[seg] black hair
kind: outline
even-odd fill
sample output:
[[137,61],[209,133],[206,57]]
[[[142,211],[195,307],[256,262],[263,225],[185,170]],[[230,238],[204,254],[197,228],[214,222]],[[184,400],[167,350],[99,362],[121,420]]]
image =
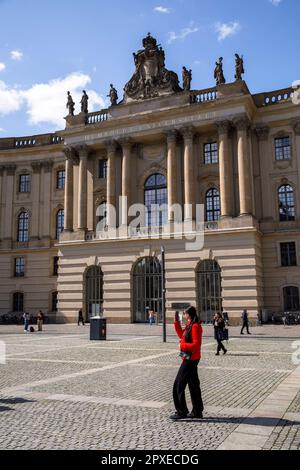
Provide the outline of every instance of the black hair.
[[186,342],[190,343],[191,341],[191,333],[193,325],[198,323],[199,324],[200,323],[198,315],[196,310],[195,307],[191,306],[189,308],[184,311],[190,316],[191,320],[191,322],[188,328],[186,329],[185,334],[185,338]]

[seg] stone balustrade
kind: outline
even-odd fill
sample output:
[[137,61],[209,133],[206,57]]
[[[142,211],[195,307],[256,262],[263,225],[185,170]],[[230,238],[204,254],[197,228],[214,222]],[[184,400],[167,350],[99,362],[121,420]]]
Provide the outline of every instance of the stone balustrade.
[[274,91],[266,93],[262,93],[254,95],[253,96],[255,103],[258,107],[268,106],[277,104],[281,103],[285,103],[291,100],[293,96],[295,90],[291,87],[283,89]]
[[213,87],[214,88],[210,88],[202,90],[196,91],[192,91],[190,94],[190,100],[191,104],[202,103],[212,101],[214,101],[218,99],[218,95],[217,88]]
[[90,113],[87,115],[86,124],[89,125],[95,124],[107,121],[109,118],[109,113],[107,109],[96,112]]
[[25,148],[42,146],[47,145],[54,145],[63,143],[63,139],[59,134],[52,134],[47,134],[35,136],[22,137],[18,138],[8,138],[0,139],[0,150],[21,149]]

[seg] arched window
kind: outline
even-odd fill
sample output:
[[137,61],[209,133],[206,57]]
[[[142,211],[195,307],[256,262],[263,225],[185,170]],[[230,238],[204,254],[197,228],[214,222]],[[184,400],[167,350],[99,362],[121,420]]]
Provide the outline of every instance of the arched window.
[[[168,202],[167,187],[167,181],[165,176],[160,174],[154,174],[148,178],[145,184],[144,193],[144,199],[146,208],[146,227],[158,227],[162,226],[166,224],[168,220],[168,210],[167,206]],[[157,206],[165,206],[161,209]]]
[[29,238],[29,214],[26,212],[22,212],[18,217],[18,234],[17,241],[20,242],[28,242]]
[[13,312],[18,313],[24,312],[24,294],[21,292],[17,292],[13,294]]
[[300,309],[299,292],[299,288],[295,286],[288,286],[283,289],[284,306],[284,310],[285,312],[294,311],[299,311]]
[[289,185],[283,185],[278,189],[279,203],[280,221],[294,221],[295,219],[295,206],[294,193],[293,188]]
[[58,311],[58,292],[53,292],[51,298],[51,310],[54,314],[55,313]]
[[205,260],[199,264],[196,271],[197,281],[197,291],[198,305],[202,321],[207,323],[211,322],[214,314],[222,311],[222,300],[221,277],[221,269],[218,263],[212,260]]
[[60,236],[64,229],[64,211],[65,210],[61,209],[57,212],[56,219],[56,240],[58,240]]
[[160,261],[155,257],[145,257],[136,264],[133,271],[133,296],[134,294],[133,303],[133,321],[137,323],[148,322],[148,310],[154,310],[158,315],[161,320],[162,306],[162,273]]
[[220,218],[220,196],[219,192],[216,188],[212,188],[206,192],[206,221],[209,222],[218,221]]
[[88,319],[93,316],[100,315],[103,310],[103,274],[101,268],[96,266],[92,266],[87,270],[85,279],[86,283],[86,310],[88,317]]

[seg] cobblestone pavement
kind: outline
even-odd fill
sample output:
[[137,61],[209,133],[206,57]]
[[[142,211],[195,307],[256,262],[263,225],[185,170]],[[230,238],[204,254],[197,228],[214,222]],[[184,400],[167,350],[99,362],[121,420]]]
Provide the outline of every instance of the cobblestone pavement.
[[44,333],[24,334],[21,327],[0,326],[0,340],[6,344],[6,364],[0,365],[0,449],[103,449],[192,450],[227,448],[247,448],[252,443],[262,449],[300,449],[300,395],[299,366],[292,363],[293,344],[300,336],[300,328],[266,327],[255,328],[251,337],[240,337],[238,329],[232,328],[228,355],[216,357],[212,329],[205,326],[203,357],[199,369],[205,407],[205,420],[199,421],[170,422],[169,415],[173,412],[172,387],[180,362],[178,355],[178,341],[168,325],[168,342],[164,345],[161,338],[161,328],[141,325],[110,325],[107,342],[89,342],[88,327],[78,328],[73,325],[45,325]]

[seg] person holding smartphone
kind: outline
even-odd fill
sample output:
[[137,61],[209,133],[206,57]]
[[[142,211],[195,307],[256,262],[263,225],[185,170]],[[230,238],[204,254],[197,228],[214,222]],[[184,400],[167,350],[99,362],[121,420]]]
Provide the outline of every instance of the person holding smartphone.
[[[185,329],[182,328],[179,318],[178,312],[176,312],[174,326],[177,334],[180,339],[180,355],[182,359],[182,364],[177,375],[173,388],[173,398],[176,410],[175,414],[169,417],[175,421],[185,419],[202,419],[204,409],[198,373],[198,367],[201,357],[201,348],[203,331],[195,308],[191,306],[184,312],[183,316],[187,324]],[[186,402],[185,391],[187,385],[188,385],[191,397],[193,408],[191,413],[189,413]]]

